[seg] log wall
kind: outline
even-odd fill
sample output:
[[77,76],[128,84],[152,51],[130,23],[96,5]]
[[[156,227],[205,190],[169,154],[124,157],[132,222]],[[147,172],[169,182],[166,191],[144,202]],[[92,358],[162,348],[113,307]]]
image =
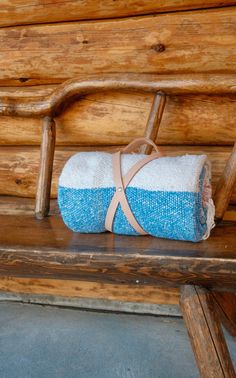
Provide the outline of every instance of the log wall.
[[[236,1],[168,0],[127,1],[99,0],[72,1],[54,0],[47,3],[42,0],[2,0],[0,12],[0,95],[30,98],[49,94],[56,85],[67,79],[88,74],[133,72],[138,73],[178,74],[183,73],[236,73]],[[113,150],[115,146],[127,144],[132,138],[142,135],[152,101],[152,95],[139,93],[110,93],[89,95],[66,110],[64,114],[57,118],[57,144],[53,180],[52,197],[56,199],[56,193],[58,177],[65,161],[78,150],[92,148]],[[236,96],[173,96],[168,98],[157,142],[165,153],[173,155],[186,152],[207,153],[212,161],[214,188],[236,137],[235,119],[236,115]],[[23,204],[35,196],[41,132],[41,119],[9,117],[0,117],[0,211],[7,211],[15,204],[15,211],[24,212]],[[43,294],[49,292],[45,282],[26,282],[22,279],[10,280],[6,278],[0,281],[0,290]],[[157,289],[150,294],[150,303],[176,303],[178,294],[176,290]],[[115,299],[115,288],[85,288],[81,285],[79,296]],[[67,283],[59,290],[63,283],[50,282],[50,294],[64,295],[68,289],[68,295],[76,295],[77,286],[76,282]],[[146,301],[147,292],[135,293],[129,291],[118,295],[117,300]],[[230,219],[236,219],[234,207],[230,206]],[[236,188],[231,203],[236,204]]]
[[88,0],[80,1],[74,0],[68,1],[54,0],[47,3],[43,0],[2,0],[0,12],[0,26],[6,26],[42,23],[63,21],[86,20],[109,18],[114,18],[150,14],[183,10],[187,10],[235,5],[236,1],[226,0],[228,1],[210,0],[206,1],[202,0],[141,0],[137,2],[136,0],[120,0],[115,2],[114,0]]
[[[133,138],[143,134],[153,98],[151,94],[133,94],[116,92],[90,95],[74,104],[63,113],[57,120],[57,144],[61,146],[80,145],[117,145],[127,144]],[[168,97],[158,137],[157,143],[163,145],[232,145],[236,137],[235,119],[236,115],[236,96],[204,96],[185,95]],[[0,146],[21,145],[40,145],[41,121],[37,119],[10,117],[1,117],[0,138]],[[14,97],[25,95],[26,97],[49,94],[55,86],[17,88]],[[9,88],[2,88],[0,92],[0,97],[9,92]]]
[[[39,163],[39,147],[23,146],[19,147],[2,147],[0,150],[0,161],[4,162],[0,167],[0,195],[7,195],[34,198],[36,189],[37,174]],[[217,181],[221,174],[231,150],[231,147],[184,146],[161,146],[160,150],[166,155],[170,156],[179,155],[186,153],[201,154],[206,153],[212,163],[213,179],[213,188],[215,188]],[[52,185],[52,198],[56,198],[57,194],[57,186],[60,173],[66,161],[74,154],[79,151],[90,150],[96,147],[62,147],[57,147],[55,152],[54,163],[54,171]],[[95,148],[99,150],[115,151],[118,147],[111,147],[109,148],[100,146]],[[236,203],[236,191],[235,191],[232,198],[232,202]]]
[[145,16],[94,21],[88,21],[34,25],[0,28],[0,86],[12,84],[19,85],[18,83],[37,84],[57,83],[76,76],[81,75],[105,72],[134,72],[166,74],[170,73],[205,72],[236,72],[235,48],[236,22],[236,7],[226,7],[226,8],[198,11],[169,13]]

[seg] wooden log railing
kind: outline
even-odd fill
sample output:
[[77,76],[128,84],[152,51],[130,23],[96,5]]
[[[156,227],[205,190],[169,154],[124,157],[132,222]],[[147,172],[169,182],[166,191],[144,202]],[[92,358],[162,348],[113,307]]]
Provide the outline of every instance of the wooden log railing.
[[[127,74],[123,75],[117,74],[106,74],[108,75],[90,76],[83,80],[79,79],[69,80],[57,87],[52,93],[47,96],[31,100],[23,98],[4,97],[0,99],[0,115],[28,117],[43,117],[43,128],[41,148],[39,176],[37,187],[35,214],[40,219],[48,215],[49,209],[51,184],[56,133],[54,118],[62,113],[66,107],[80,98],[91,93],[98,92],[103,92],[112,90],[125,91],[146,92],[155,94],[145,133],[145,136],[155,140],[158,132],[165,105],[166,95],[197,94],[219,95],[226,94],[236,94],[236,74],[231,75],[221,74],[215,75],[203,74],[179,75],[175,76],[167,75]],[[229,203],[233,188],[236,181],[236,147],[234,147],[218,184],[215,195],[216,219],[221,220]],[[147,154],[151,152],[150,148],[141,151]]]
[[81,97],[92,93],[109,91],[113,90],[122,91],[136,91],[151,93],[156,93],[161,91],[168,95],[174,94],[178,95],[185,94],[210,94],[214,95],[231,94],[236,94],[236,74],[220,74],[216,75],[208,74],[179,74],[174,76],[170,75],[140,74],[108,74],[104,75],[92,75],[82,78],[69,80],[59,86],[49,95],[35,99],[23,98],[18,97],[17,99],[9,96],[0,97],[0,115],[11,116],[34,117],[49,116],[56,117],[64,111],[65,107]]

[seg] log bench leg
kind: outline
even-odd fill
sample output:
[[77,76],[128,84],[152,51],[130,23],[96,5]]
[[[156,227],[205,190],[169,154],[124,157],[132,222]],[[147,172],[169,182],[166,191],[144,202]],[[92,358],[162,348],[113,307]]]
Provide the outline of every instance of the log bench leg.
[[209,291],[203,288],[195,286],[186,285],[182,287],[181,294],[180,303],[185,323],[187,327],[197,364],[202,378],[235,378],[236,376],[226,342],[222,330],[218,313],[215,309],[214,302],[212,295]]
[[231,335],[232,336],[236,338],[236,294],[232,293],[212,292],[213,297],[221,319],[222,323]]

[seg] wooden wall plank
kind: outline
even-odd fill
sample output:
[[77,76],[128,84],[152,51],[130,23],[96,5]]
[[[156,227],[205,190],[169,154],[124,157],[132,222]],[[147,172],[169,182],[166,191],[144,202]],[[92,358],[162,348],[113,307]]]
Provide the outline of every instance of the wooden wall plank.
[[[1,196],[0,194],[0,215],[28,215],[33,216],[35,213],[35,199],[31,198],[25,198],[10,196]],[[57,201],[55,200],[51,200],[50,209],[50,214],[60,213],[57,207]]]
[[[39,147],[1,147],[0,152],[0,194],[27,197],[34,197],[36,185],[39,157]],[[213,178],[213,187],[215,187],[217,180],[222,172],[227,159],[231,151],[231,147],[207,147],[167,146],[162,146],[161,149],[164,154],[169,155],[178,155],[186,153],[207,153],[212,162]],[[91,150],[91,148],[67,147],[63,148],[57,148],[55,155],[54,166],[54,171],[52,189],[52,197],[56,198],[58,177],[67,159],[72,155],[80,150]],[[95,149],[112,151],[116,148],[108,148],[100,147]],[[236,192],[235,190],[232,200],[236,203]]]
[[[70,107],[57,119],[57,145],[116,145],[127,144],[130,140],[143,134],[150,109],[153,95],[145,94],[113,93],[102,93],[88,96]],[[168,97],[158,137],[158,144],[191,145],[232,145],[236,138],[235,120],[236,116],[236,96],[198,96],[189,95],[185,96],[174,96]],[[12,117],[0,117],[0,145],[39,145],[41,138],[41,120],[35,119]],[[44,91],[40,87],[39,94]],[[51,90],[46,87],[46,91]],[[18,93],[22,92],[18,88]]]
[[229,207],[226,212],[224,216],[224,220],[227,221],[236,221],[236,206],[229,206]]
[[77,75],[104,72],[168,73],[205,72],[236,72],[236,62],[235,58],[236,50],[235,40],[236,28],[236,7],[227,7],[220,9],[202,11],[184,12],[151,16],[92,22],[72,22],[52,25],[46,24],[38,26],[10,27],[0,29],[0,84],[25,82],[32,83],[36,80],[46,83],[59,82]]
[[8,277],[0,277],[0,291],[9,292],[31,294],[60,296],[74,298],[91,298],[113,300],[127,302],[137,302],[159,304],[178,304],[179,300],[179,288],[170,288],[151,286],[139,285],[135,287],[131,285],[125,285],[81,281],[48,279]]
[[30,24],[78,20],[107,18],[138,15],[162,12],[167,12],[181,10],[207,8],[221,6],[235,5],[236,1],[224,1],[210,0],[206,1],[200,0],[142,0],[137,2],[136,0],[121,0],[114,2],[114,0],[89,0],[81,1],[73,0],[69,1],[53,0],[47,3],[43,0],[2,0],[0,11],[0,27],[4,26]]

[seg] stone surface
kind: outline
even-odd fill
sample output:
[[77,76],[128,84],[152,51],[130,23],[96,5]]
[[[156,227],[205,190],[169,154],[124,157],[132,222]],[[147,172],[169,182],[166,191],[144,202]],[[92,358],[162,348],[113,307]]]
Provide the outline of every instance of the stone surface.
[[[192,378],[199,377],[185,327],[182,318],[145,316],[126,314],[104,313],[81,311],[77,309],[70,309],[1,302],[0,307],[0,378],[7,378],[103,378],[186,378]],[[233,340],[228,336],[234,359],[236,359],[236,342],[233,346]]]

